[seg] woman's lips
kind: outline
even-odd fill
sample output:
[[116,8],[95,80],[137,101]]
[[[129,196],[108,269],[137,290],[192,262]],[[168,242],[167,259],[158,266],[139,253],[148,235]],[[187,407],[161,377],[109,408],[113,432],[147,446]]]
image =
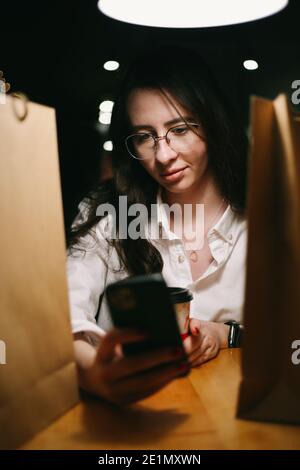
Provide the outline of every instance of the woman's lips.
[[182,177],[184,172],[184,170],[188,167],[185,167],[178,170],[173,170],[175,171],[164,174],[161,175],[162,178],[167,181],[176,181]]

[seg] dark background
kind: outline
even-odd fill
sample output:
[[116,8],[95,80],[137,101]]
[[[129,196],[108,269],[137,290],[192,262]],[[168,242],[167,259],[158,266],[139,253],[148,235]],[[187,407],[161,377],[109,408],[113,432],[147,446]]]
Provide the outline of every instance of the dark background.
[[[5,80],[11,84],[11,91],[24,91],[30,99],[56,108],[62,188],[66,226],[76,214],[78,202],[96,181],[109,175],[109,152],[104,152],[102,148],[105,137],[98,124],[99,104],[105,99],[113,99],[115,91],[127,65],[135,54],[150,44],[172,42],[196,48],[211,66],[224,90],[238,109],[243,123],[247,128],[249,95],[256,94],[272,99],[283,90],[290,98],[292,93],[291,84],[294,80],[300,80],[300,0],[290,0],[288,7],[276,15],[254,22],[217,28],[171,29],[143,27],[119,22],[106,17],[97,9],[97,0],[25,1],[7,2],[1,6],[1,31],[0,70],[4,70]],[[242,63],[247,58],[256,59],[260,67],[255,71],[244,70]],[[120,64],[118,71],[108,72],[103,69],[103,63],[107,60],[117,60]],[[300,111],[298,104],[293,110]]]

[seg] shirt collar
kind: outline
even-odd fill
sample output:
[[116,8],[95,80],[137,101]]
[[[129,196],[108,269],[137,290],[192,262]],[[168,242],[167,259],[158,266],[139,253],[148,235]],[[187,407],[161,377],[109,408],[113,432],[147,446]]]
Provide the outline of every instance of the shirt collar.
[[234,212],[229,204],[221,217],[213,227],[209,230],[208,234],[208,238],[212,237],[214,234],[230,244],[234,244],[234,243],[239,232],[240,224],[242,218],[238,214]]
[[[209,241],[218,238],[232,245],[235,243],[236,239],[240,232],[244,227],[246,220],[236,212],[234,212],[229,204],[221,217],[213,227],[209,231],[207,235]],[[173,239],[180,239],[174,233],[170,231],[167,214],[163,205],[162,196],[161,197],[162,188],[159,187],[156,198],[156,216],[155,221],[158,227],[158,238],[162,238],[163,233],[165,234],[164,238]]]

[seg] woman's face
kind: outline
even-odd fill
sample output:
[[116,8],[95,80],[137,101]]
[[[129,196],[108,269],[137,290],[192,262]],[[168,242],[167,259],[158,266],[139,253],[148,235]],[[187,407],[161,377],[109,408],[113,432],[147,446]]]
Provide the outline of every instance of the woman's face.
[[[199,186],[208,172],[208,165],[207,150],[202,129],[197,128],[198,136],[193,133],[190,145],[182,150],[173,150],[167,143],[165,138],[158,141],[156,149],[151,153],[150,158],[140,160],[141,164],[152,177],[162,186],[168,191],[175,193],[180,193]],[[159,90],[151,89],[138,89],[133,91],[129,97],[128,104],[128,113],[133,129],[132,133],[151,133],[156,136],[164,136],[169,128],[180,125],[185,125],[185,123],[171,104]],[[195,123],[195,118],[185,109],[170,96],[170,97],[181,114],[186,118],[188,122]]]

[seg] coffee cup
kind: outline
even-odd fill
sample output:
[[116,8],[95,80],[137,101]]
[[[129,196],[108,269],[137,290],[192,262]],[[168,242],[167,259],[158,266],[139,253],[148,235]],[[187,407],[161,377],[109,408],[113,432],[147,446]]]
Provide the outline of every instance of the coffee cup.
[[189,335],[189,325],[190,307],[190,303],[193,298],[192,293],[188,289],[181,287],[168,287],[169,294],[174,307],[179,328],[181,336],[183,340]]

